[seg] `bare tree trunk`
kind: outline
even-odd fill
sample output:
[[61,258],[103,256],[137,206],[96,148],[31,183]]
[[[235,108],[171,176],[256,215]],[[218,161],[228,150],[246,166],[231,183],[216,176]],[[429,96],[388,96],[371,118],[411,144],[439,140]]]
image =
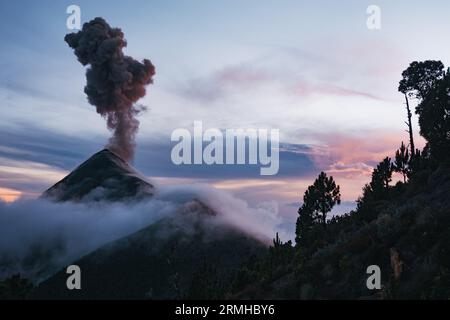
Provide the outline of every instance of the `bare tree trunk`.
[[408,124],[407,122],[409,135],[410,142],[411,154],[411,158],[414,157],[415,151],[414,141],[413,137],[412,120],[412,114],[409,105],[407,94],[405,94],[406,105],[408,117]]

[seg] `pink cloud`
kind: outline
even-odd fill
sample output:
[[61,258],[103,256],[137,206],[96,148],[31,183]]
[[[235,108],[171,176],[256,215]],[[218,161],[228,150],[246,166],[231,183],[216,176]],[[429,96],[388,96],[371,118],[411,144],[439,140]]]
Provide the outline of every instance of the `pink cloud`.
[[235,86],[238,85],[252,85],[259,84],[265,82],[269,80],[269,76],[263,71],[259,69],[254,68],[233,66],[225,68],[213,75],[213,79],[223,85]]
[[[323,134],[318,136],[318,140],[323,141],[319,147],[315,147],[315,152],[311,153],[311,157],[318,167],[322,168],[333,175],[350,179],[355,178],[366,177],[367,181],[370,177],[374,166],[387,156],[393,158],[402,140],[407,144],[407,137],[400,131],[373,131],[369,132],[361,132],[356,136],[333,134]],[[416,137],[416,146],[423,147],[424,143],[423,139]]]
[[206,76],[191,80],[187,86],[181,90],[184,95],[197,100],[208,101],[213,101],[224,97],[231,91],[236,89],[243,90],[248,90],[270,81],[268,74],[262,70],[248,66],[241,65],[237,66],[231,66],[223,68]]
[[304,82],[296,85],[295,87],[291,89],[291,93],[301,96],[306,97],[314,95],[325,96],[333,95],[334,96],[344,96],[346,97],[351,96],[355,96],[378,100],[383,100],[383,99],[372,94],[343,87],[330,84],[312,84]]

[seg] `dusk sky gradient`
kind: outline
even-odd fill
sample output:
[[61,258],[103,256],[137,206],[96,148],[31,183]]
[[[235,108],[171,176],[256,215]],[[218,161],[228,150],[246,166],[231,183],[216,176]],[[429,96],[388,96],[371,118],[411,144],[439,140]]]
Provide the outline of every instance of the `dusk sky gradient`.
[[[112,26],[122,28],[128,43],[125,53],[139,60],[148,57],[156,67],[155,83],[148,87],[147,94],[140,102],[150,109],[138,117],[141,123],[138,135],[135,167],[156,184],[181,184],[204,183],[226,190],[254,206],[271,204],[287,224],[294,222],[304,190],[322,170],[332,175],[341,187],[344,202],[335,212],[345,212],[353,207],[363,185],[369,181],[372,167],[386,156],[392,156],[402,140],[406,142],[404,97],[396,91],[402,72],[413,60],[438,59],[450,65],[450,42],[446,36],[450,30],[450,1],[252,1],[74,1],[47,1],[0,2],[0,36],[2,44],[0,54],[0,198],[9,202],[19,197],[35,197],[105,145],[110,135],[104,121],[87,101],[84,93],[85,71],[63,39],[66,33],[67,5],[80,5],[82,23],[100,15]],[[271,128],[280,130],[280,173],[270,177],[259,177],[259,166],[174,166],[170,159],[170,133],[177,128],[192,129],[194,120],[202,120],[205,128]],[[381,30],[368,30],[366,9],[371,3],[381,7]],[[415,124],[415,135],[420,148],[423,144]]]

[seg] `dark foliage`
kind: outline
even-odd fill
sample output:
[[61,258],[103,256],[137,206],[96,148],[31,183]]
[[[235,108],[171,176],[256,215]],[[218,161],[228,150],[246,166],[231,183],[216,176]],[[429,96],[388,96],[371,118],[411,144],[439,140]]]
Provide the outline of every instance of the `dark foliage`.
[[428,142],[431,154],[437,161],[442,162],[450,163],[450,75],[448,72],[444,78],[437,83],[435,89],[429,93],[417,107],[416,112],[419,116],[420,133]]
[[[93,297],[100,297],[106,286],[98,284],[98,277],[105,276],[117,280],[110,289],[111,297],[167,298],[314,299],[450,299],[450,196],[449,135],[450,77],[440,61],[412,62],[403,75],[399,90],[420,99],[416,112],[419,116],[420,132],[427,142],[423,150],[409,151],[403,143],[397,151],[394,162],[387,156],[373,169],[371,180],[365,187],[354,211],[327,220],[327,215],[335,205],[340,203],[340,189],[334,180],[323,172],[305,192],[296,225],[296,245],[281,240],[277,233],[269,249],[247,237],[228,229],[226,238],[203,241],[206,231],[196,225],[194,234],[179,232],[172,235],[162,242],[156,235],[174,222],[163,221],[90,254],[79,262],[97,275],[87,280]],[[26,298],[32,285],[18,275],[0,283],[0,297]],[[382,290],[368,290],[366,268],[371,265],[377,265],[381,268]],[[41,287],[55,294],[66,274],[62,272]],[[393,170],[403,175],[403,182],[392,183]],[[117,281],[121,287],[120,295],[116,293]],[[211,234],[216,235],[219,230],[212,230]],[[131,265],[133,269],[124,268]]]
[[410,157],[408,149],[406,147],[402,141],[400,148],[396,151],[395,157],[394,168],[393,166],[394,171],[402,174],[403,176],[404,183],[405,183],[410,171],[409,168]]
[[440,61],[429,60],[421,62],[414,61],[410,65],[402,74],[402,80],[400,81],[398,90],[403,93],[423,100],[427,95],[443,77],[444,73],[444,64]]
[[[330,201],[324,206],[318,205],[321,192],[325,179],[318,179],[306,191],[297,222],[295,254],[287,254],[291,261],[280,261],[279,272],[276,277],[263,277],[269,267],[268,261],[273,258],[267,256],[245,267],[246,272],[253,275],[247,283],[241,281],[240,287],[244,288],[235,296],[243,298],[340,299],[450,299],[450,182],[449,149],[450,133],[450,74],[445,72],[443,64],[439,61],[412,62],[402,74],[403,78],[400,82],[399,91],[419,99],[416,112],[419,116],[420,133],[428,141],[423,150],[408,151],[403,142],[395,155],[394,164],[388,156],[374,168],[371,181],[364,188],[355,211],[327,220],[325,215],[337,201]],[[374,263],[381,268],[382,289],[373,291],[366,288],[366,268]],[[393,170],[403,175],[403,181],[391,186]]]
[[6,299],[11,300],[21,300],[25,299],[29,296],[32,289],[33,289],[33,285],[28,279],[24,278],[19,274],[15,274],[1,281],[0,282],[0,300]]

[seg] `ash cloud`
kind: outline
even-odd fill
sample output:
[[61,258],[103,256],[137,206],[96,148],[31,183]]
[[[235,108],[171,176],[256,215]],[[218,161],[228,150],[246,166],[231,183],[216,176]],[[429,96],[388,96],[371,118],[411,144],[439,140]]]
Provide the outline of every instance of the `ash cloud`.
[[113,28],[103,19],[98,17],[84,24],[82,30],[76,33],[67,34],[64,39],[74,52],[81,64],[88,67],[86,74],[87,83],[84,90],[88,98],[89,103],[95,106],[98,113],[106,118],[108,128],[113,131],[113,135],[110,139],[107,147],[129,162],[133,159],[135,144],[135,136],[139,127],[139,122],[136,117],[145,107],[136,105],[137,101],[145,95],[147,85],[153,83],[153,77],[155,73],[155,66],[147,58],[140,62],[124,54],[122,49],[128,45],[120,28]]

